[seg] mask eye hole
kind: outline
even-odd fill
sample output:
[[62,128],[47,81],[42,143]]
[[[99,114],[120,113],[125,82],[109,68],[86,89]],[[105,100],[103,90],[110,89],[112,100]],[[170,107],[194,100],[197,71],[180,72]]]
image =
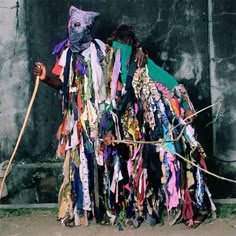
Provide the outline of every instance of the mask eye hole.
[[80,27],[81,23],[80,25],[80,22],[76,22],[75,24],[74,22],[74,27]]

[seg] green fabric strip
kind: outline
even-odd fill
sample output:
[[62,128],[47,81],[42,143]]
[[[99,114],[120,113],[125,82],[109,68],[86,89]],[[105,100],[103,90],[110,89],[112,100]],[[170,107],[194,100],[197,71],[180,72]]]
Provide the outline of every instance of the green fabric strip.
[[175,79],[174,77],[173,77],[163,69],[155,64],[152,60],[148,58],[148,64],[147,62],[149,76],[155,81],[157,81],[161,83],[171,90],[176,86],[178,85],[178,83]]
[[183,102],[181,104],[184,110],[190,109],[189,108],[188,104],[183,96],[182,96],[181,100],[182,99],[181,101]]

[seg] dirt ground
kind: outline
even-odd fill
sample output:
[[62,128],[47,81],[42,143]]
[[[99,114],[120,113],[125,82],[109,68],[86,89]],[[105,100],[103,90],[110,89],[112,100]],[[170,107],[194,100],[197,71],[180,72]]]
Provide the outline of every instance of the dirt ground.
[[166,221],[163,226],[157,225],[153,227],[144,223],[137,229],[127,229],[119,232],[117,227],[111,227],[99,225],[92,221],[88,227],[81,227],[81,226],[70,228],[63,226],[56,219],[56,211],[51,209],[38,210],[34,209],[16,210],[7,210],[0,209],[0,236],[65,236],[90,236],[94,235],[98,236],[101,235],[105,236],[112,235],[119,235],[121,236],[126,235],[145,236],[154,235],[163,236],[163,235],[174,236],[236,236],[236,221],[235,212],[233,215],[230,207],[231,211],[223,211],[216,220],[208,220],[195,229],[188,229],[181,223],[170,227]]

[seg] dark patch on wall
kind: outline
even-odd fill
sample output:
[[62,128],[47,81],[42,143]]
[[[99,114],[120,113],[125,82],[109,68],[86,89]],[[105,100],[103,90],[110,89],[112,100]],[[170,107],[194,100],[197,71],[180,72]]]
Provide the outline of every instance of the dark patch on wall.
[[[33,122],[30,125],[27,140],[23,140],[27,145],[24,150],[21,151],[22,158],[23,160],[27,159],[27,162],[47,161],[49,159],[55,159],[55,153],[57,144],[56,137],[57,129],[61,120],[61,110],[60,106],[61,102],[61,97],[58,92],[42,83],[41,82],[38,91],[31,114]],[[59,40],[58,34],[63,35],[63,29],[55,16],[54,10],[60,14],[60,8],[61,4],[55,5],[57,1],[33,1],[25,0],[25,6],[26,18],[27,22],[26,25],[27,29],[26,30],[28,43],[29,63],[29,72],[32,76],[31,81],[31,86],[32,92],[35,82],[33,76],[34,63],[39,61],[44,63],[47,67],[49,76],[53,65],[55,62],[55,58],[52,54],[54,46]],[[61,19],[63,19],[63,15]]]

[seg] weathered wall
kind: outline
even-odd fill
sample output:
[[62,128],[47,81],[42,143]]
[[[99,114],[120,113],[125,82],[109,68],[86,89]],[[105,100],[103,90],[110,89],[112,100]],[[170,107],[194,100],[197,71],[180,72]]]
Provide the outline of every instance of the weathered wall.
[[[209,155],[208,162],[209,170],[236,178],[232,171],[234,166],[232,161],[235,155],[235,135],[232,129],[235,125],[233,84],[235,83],[235,32],[233,28],[235,24],[235,13],[236,9],[234,0],[221,1],[217,0],[175,0],[171,1],[159,0],[121,0],[117,1],[101,0],[50,0],[19,0],[19,8],[10,8],[18,2],[14,0],[5,1],[0,2],[0,26],[1,30],[0,41],[0,90],[1,94],[0,107],[0,119],[1,123],[0,130],[0,161],[9,159],[21,128],[34,85],[34,79],[32,73],[34,62],[41,61],[47,65],[49,73],[55,61],[52,51],[55,44],[66,37],[67,32],[68,10],[71,4],[81,9],[97,11],[101,13],[95,24],[94,35],[104,41],[116,27],[120,23],[131,24],[135,29],[139,40],[149,53],[151,58],[170,73],[180,82],[184,83],[197,110],[201,109],[223,97],[226,99],[222,105],[227,122],[223,119],[218,118],[216,122],[209,124],[212,120],[211,109],[199,114],[196,123],[199,138]],[[59,184],[61,179],[61,162],[55,159],[56,140],[55,135],[61,118],[60,99],[58,92],[41,83],[29,121],[14,161],[15,165],[8,178],[9,196],[1,201],[5,203],[14,203],[55,202]],[[236,189],[234,185],[230,186],[230,192],[219,192],[214,183],[229,186],[225,182],[210,179],[209,184],[214,197],[221,197],[236,196]],[[209,25],[209,8],[212,15]],[[214,125],[214,132],[212,132],[212,124]],[[217,160],[222,158],[224,162]]]
[[[236,1],[232,0],[208,0],[209,18],[209,54],[209,64],[211,96],[212,104],[222,100],[222,103],[213,109],[213,118],[212,118],[214,126],[213,139],[214,158],[211,159],[211,168],[221,175],[225,176],[232,179],[236,179],[236,135],[235,131],[236,119],[235,91],[236,83],[236,33],[235,29],[236,21]],[[235,184],[211,178],[212,186],[212,190],[218,195],[225,197],[236,197],[236,188]]]
[[[22,122],[22,118],[26,110],[26,104],[28,103],[29,93],[29,81],[30,79],[28,73],[28,54],[25,27],[25,17],[23,8],[16,8],[16,1],[9,1],[5,0],[0,2],[0,26],[1,30],[0,45],[0,91],[1,95],[0,106],[0,120],[1,126],[0,131],[1,135],[0,144],[0,160],[6,159],[14,146],[15,140],[18,135]],[[20,1],[21,6],[23,7],[23,1]]]

